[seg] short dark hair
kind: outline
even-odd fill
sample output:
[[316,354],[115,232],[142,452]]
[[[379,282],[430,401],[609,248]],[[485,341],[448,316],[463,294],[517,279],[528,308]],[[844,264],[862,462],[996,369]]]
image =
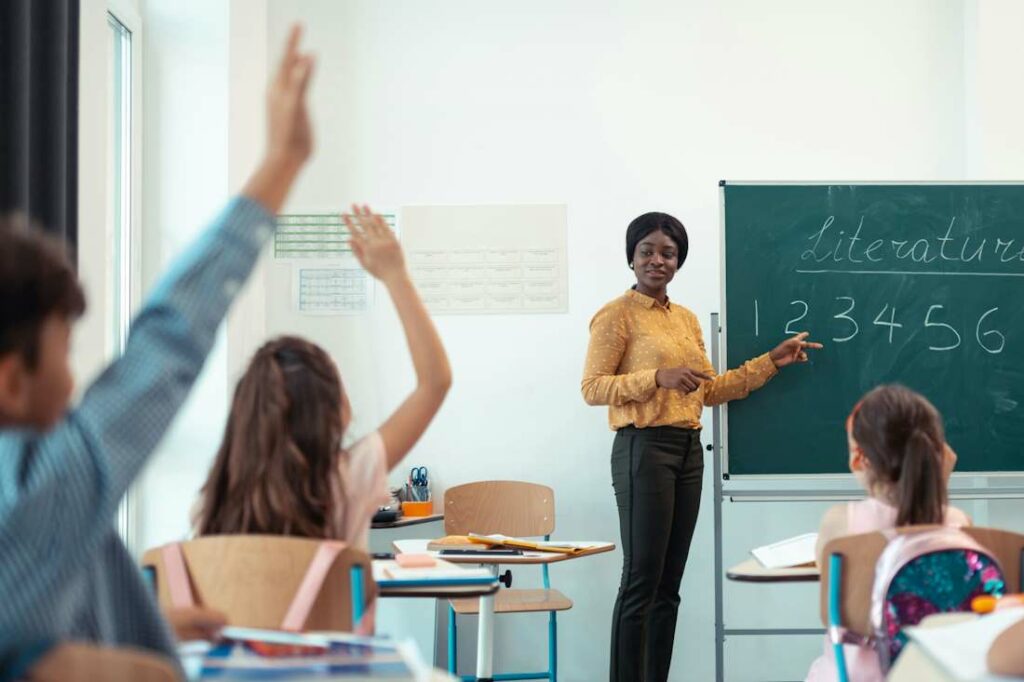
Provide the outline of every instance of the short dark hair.
[[20,214],[0,215],[0,356],[13,352],[19,352],[30,370],[38,364],[41,328],[44,321],[54,313],[76,319],[86,308],[85,296],[61,243],[39,230],[30,227],[27,220]]
[[635,250],[639,242],[653,232],[659,230],[671,238],[678,245],[677,262],[677,267],[681,267],[685,261],[688,253],[688,237],[685,227],[678,219],[668,214],[660,212],[648,212],[634,219],[627,228],[626,235],[626,256],[628,265],[632,265]]

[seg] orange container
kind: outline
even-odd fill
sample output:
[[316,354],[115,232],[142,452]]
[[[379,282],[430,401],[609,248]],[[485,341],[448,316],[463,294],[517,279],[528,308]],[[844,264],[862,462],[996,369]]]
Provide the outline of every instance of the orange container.
[[428,516],[433,513],[433,501],[405,501],[401,504],[404,517],[417,517]]

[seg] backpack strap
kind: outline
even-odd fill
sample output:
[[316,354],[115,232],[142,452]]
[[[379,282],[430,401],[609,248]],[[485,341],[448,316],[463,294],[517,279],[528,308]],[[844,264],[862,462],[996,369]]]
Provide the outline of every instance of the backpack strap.
[[177,609],[194,607],[196,604],[187,567],[180,542],[165,544],[161,550],[165,569],[165,577],[167,581],[171,599],[172,606]]
[[282,630],[297,632],[304,628],[306,621],[332,565],[341,551],[347,547],[347,543],[334,541],[321,542],[291,603],[281,626]]

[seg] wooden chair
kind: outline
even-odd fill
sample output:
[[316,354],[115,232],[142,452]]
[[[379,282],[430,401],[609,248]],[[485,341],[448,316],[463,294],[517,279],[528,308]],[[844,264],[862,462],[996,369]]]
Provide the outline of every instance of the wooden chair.
[[[555,528],[555,512],[554,491],[549,487],[533,483],[510,481],[487,481],[461,485],[447,490],[444,500],[445,530],[448,535],[485,534],[501,534],[517,537],[543,537],[546,541]],[[495,680],[557,679],[557,612],[571,609],[574,603],[559,591],[551,589],[548,565],[542,564],[543,589],[503,589],[495,595],[495,614],[548,612],[548,671],[536,673],[510,673],[493,676]],[[457,675],[457,616],[478,613],[479,603],[478,599],[456,599],[450,601],[448,628],[448,669],[453,675]]]
[[[180,544],[186,576],[191,586],[195,603],[222,611],[231,625],[259,628],[352,631],[376,590],[369,556],[364,552],[335,543],[296,537],[260,535],[211,535]],[[159,604],[166,610],[180,605],[171,594],[176,562],[170,544],[146,551],[142,566],[153,577]],[[310,595],[304,618],[296,615],[296,597],[308,582],[312,586],[305,591]],[[322,562],[319,554],[325,544],[344,547]]]
[[131,680],[135,682],[180,682],[175,668],[166,657],[138,649],[106,647],[77,642],[58,644],[35,664],[24,679],[28,682],[108,682],[112,680]]
[[[888,542],[884,533],[876,532],[840,537],[832,540],[824,548],[825,565],[821,567],[820,596],[820,613],[822,622],[828,630],[834,646],[841,641],[852,643],[872,637],[870,606],[877,562]],[[1002,567],[1007,591],[1024,591],[1024,534],[989,528],[966,527],[961,529],[989,551]],[[836,661],[840,680],[847,680],[840,645],[836,651]],[[899,534],[924,531],[938,526],[910,526],[896,529]]]

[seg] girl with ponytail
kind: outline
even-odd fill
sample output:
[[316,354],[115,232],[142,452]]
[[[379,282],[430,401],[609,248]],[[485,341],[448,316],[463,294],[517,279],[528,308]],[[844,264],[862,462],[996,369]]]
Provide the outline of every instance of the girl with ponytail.
[[[956,461],[956,455],[946,442],[941,417],[935,407],[923,396],[901,385],[882,385],[867,393],[854,407],[846,421],[849,452],[849,468],[868,494],[865,500],[832,506],[823,517],[818,537],[817,554],[819,567],[824,564],[824,546],[833,538],[908,525],[937,524],[956,526],[970,526],[970,519],[963,511],[947,505],[948,480]],[[876,654],[865,647],[846,662],[852,680],[880,680],[882,676]],[[830,642],[825,638],[825,654],[812,664],[807,680],[815,682],[838,679]]]
[[345,217],[351,234],[351,249],[361,265],[387,288],[402,323],[417,378],[417,387],[381,427],[344,451],[340,444],[351,419],[351,409],[335,364],[322,348],[299,337],[283,336],[266,343],[255,354],[235,390],[224,437],[202,492],[196,523],[197,535],[252,533],[339,539],[366,550],[370,520],[378,507],[389,502],[386,475],[416,443],[440,407],[451,382],[451,372],[442,343],[408,275],[399,243],[384,221],[365,207],[353,207],[353,217]]

